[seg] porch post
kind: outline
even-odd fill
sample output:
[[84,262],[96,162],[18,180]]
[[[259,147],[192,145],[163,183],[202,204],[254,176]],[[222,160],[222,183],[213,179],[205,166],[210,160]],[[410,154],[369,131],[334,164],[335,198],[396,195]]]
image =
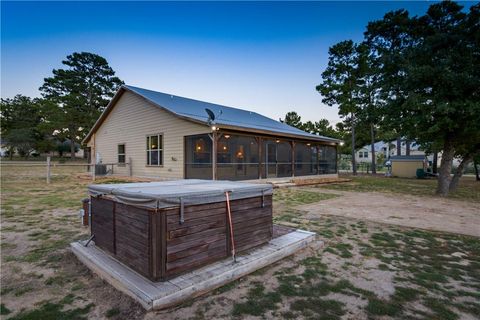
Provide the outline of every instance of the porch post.
[[213,131],[212,136],[212,180],[216,180],[217,178],[217,132],[215,131]]
[[217,144],[218,140],[222,135],[222,133],[218,134],[216,130],[215,130],[210,134],[208,135],[212,141],[212,180],[217,180]]
[[291,163],[292,177],[295,177],[295,141],[292,140],[291,143],[291,151],[292,161]]
[[258,136],[254,138],[256,139],[258,146],[258,157],[259,155],[258,162],[258,179],[262,179],[263,168],[262,163],[262,141],[263,141],[261,137]]

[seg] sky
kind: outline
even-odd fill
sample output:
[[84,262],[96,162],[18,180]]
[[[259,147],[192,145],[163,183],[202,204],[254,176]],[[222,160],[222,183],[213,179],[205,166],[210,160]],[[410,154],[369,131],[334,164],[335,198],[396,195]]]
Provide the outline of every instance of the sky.
[[305,120],[317,121],[324,118],[334,123],[340,121],[337,108],[323,105],[321,96],[315,89],[328,62],[328,48],[338,42],[349,39],[360,41],[368,21],[381,19],[386,12],[404,8],[414,15],[424,14],[431,2],[187,2],[13,2],[1,1],[1,98],[8,98],[20,94],[37,97],[44,78],[52,75],[52,69],[62,67],[61,61],[70,53],[83,51],[92,52],[105,57],[118,76],[127,84],[177,95],[254,111],[275,119],[283,118],[288,111],[296,111]]

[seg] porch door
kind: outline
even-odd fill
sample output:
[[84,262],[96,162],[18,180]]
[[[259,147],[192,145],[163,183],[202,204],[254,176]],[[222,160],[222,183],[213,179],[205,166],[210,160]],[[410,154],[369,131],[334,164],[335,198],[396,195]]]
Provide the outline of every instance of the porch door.
[[266,159],[265,163],[266,167],[266,176],[267,178],[272,177],[276,177],[277,175],[277,147],[276,143],[266,143]]

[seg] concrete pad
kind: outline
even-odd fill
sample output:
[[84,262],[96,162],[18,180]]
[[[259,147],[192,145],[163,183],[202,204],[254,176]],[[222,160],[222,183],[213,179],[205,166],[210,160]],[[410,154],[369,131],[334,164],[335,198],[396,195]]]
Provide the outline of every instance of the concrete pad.
[[186,300],[206,293],[295,253],[295,252],[308,246],[315,238],[315,233],[302,230],[296,230],[273,239],[268,243],[239,256],[235,263],[229,258],[216,262],[165,282],[153,282],[145,278],[95,246],[92,241],[88,247],[84,247],[84,242],[71,242],[71,248],[74,254],[91,270],[113,286],[136,300],[147,310],[158,310],[181,303]]

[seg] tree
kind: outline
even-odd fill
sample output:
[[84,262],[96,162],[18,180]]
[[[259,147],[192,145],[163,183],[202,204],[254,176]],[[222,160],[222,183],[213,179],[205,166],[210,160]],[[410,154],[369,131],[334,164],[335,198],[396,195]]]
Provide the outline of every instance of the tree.
[[382,115],[379,111],[383,102],[380,93],[381,93],[379,83],[380,77],[378,73],[378,62],[375,58],[375,51],[369,46],[367,42],[362,42],[357,48],[358,57],[357,60],[357,73],[359,90],[357,98],[358,102],[358,120],[368,127],[372,158],[371,166],[372,168],[372,174],[376,174],[376,157],[375,144],[378,130],[379,130],[378,126],[382,119]]
[[301,129],[302,129],[302,127],[301,116],[300,116],[294,111],[290,111],[285,115],[285,119],[284,120],[280,119],[280,122],[282,122],[294,127]]
[[386,102],[381,111],[385,117],[384,124],[409,140],[441,146],[442,157],[436,194],[446,196],[450,190],[452,161],[455,156],[468,160],[471,149],[464,146],[468,140],[474,145],[476,141],[471,139],[480,131],[480,23],[479,4],[472,6],[468,14],[462,11],[462,6],[449,1],[431,5],[425,16],[409,18],[408,12],[403,10],[386,14],[384,19],[368,24],[366,37],[375,51],[378,60],[382,94]]
[[41,103],[40,99],[32,99],[22,95],[18,95],[11,99],[1,99],[0,108],[1,130],[1,134],[8,148],[8,152],[11,159],[16,150],[22,156],[28,157],[31,152],[35,149],[37,142],[41,140],[41,134],[39,130],[39,126],[42,121],[41,107]]
[[474,158],[473,163],[473,165],[475,172],[476,177],[476,181],[480,181],[480,175],[478,167],[480,164],[480,154],[477,154]]
[[115,93],[123,83],[115,74],[105,58],[95,54],[86,52],[76,53],[67,56],[67,59],[61,62],[68,68],[64,69],[53,69],[53,76],[44,79],[44,83],[40,89],[44,98],[48,99],[56,104],[50,111],[49,115],[52,120],[51,124],[63,138],[68,138],[71,142],[71,157],[74,158],[75,150],[75,144],[84,138],[99,116]]
[[315,88],[323,96],[322,101],[330,106],[338,105],[339,109],[339,115],[350,123],[352,143],[351,145],[352,163],[352,170],[354,175],[356,174],[355,151],[356,139],[355,132],[357,121],[357,117],[359,110],[359,102],[358,98],[360,89],[359,84],[360,78],[358,65],[359,61],[358,45],[350,40],[340,42],[329,48],[329,59],[327,68],[322,74],[323,82]]

